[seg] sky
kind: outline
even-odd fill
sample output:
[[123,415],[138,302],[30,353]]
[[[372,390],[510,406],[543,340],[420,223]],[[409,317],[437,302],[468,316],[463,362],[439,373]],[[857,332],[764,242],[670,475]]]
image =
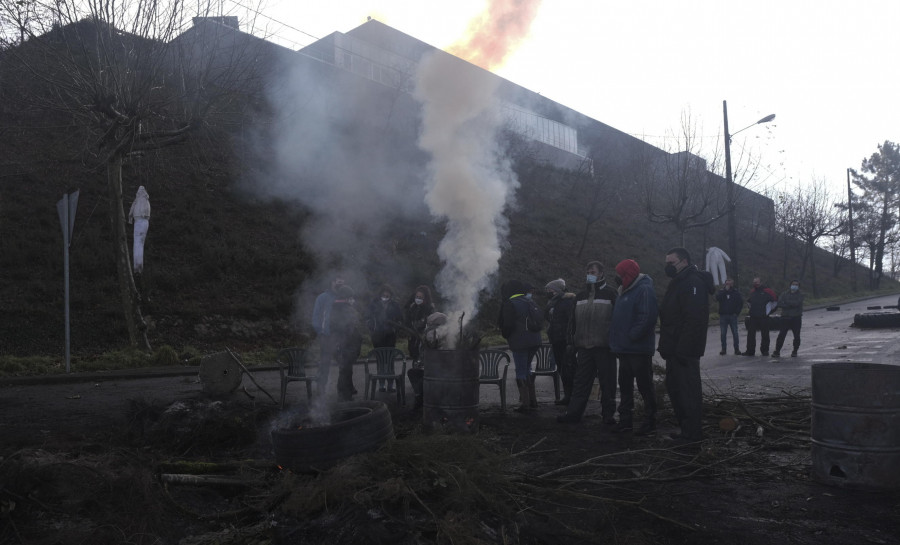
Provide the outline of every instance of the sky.
[[[493,73],[622,131],[669,150],[686,114],[690,117],[701,142],[700,155],[714,155],[723,144],[723,100],[727,100],[733,159],[743,152],[759,157],[762,165],[751,187],[792,191],[798,184],[823,183],[839,197],[846,194],[846,168],[859,168],[861,161],[877,151],[879,143],[900,141],[900,78],[895,69],[900,40],[895,23],[900,20],[900,3],[895,0],[834,1],[830,0],[678,1],[534,0],[539,6],[528,34]],[[487,0],[342,0],[338,3],[305,0],[267,0],[255,25],[264,25],[272,40],[297,49],[335,31],[346,32],[373,18],[442,50],[464,38],[471,20],[484,12]],[[754,122],[771,113],[777,114],[774,122],[752,126]]]

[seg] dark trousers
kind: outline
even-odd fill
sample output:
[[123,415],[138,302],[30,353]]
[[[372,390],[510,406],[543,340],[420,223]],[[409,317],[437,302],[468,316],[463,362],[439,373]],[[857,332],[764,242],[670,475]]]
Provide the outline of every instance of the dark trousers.
[[760,335],[760,349],[761,353],[768,353],[770,345],[769,318],[768,316],[762,316],[758,317],[750,317],[748,322],[747,343],[747,347],[746,352],[750,354],[755,354],[756,350],[756,332],[759,331]]
[[574,352],[570,354],[565,340],[551,343],[553,355],[555,360],[564,392],[564,397],[568,399],[571,395],[573,385],[575,365],[574,358]]
[[618,407],[619,417],[619,422],[623,424],[633,424],[634,396],[634,383],[636,382],[643,401],[645,421],[651,424],[655,424],[655,415],[657,410],[652,366],[652,355],[638,354],[618,354],[619,366],[618,379],[620,402]]
[[796,351],[800,345],[800,333],[802,321],[802,316],[795,317],[782,317],[781,326],[776,342],[776,351],[780,351],[785,341],[788,330],[790,330],[793,334],[793,350]]
[[319,335],[318,340],[320,348],[320,355],[317,378],[318,391],[320,394],[325,392],[329,377],[332,363],[335,355],[337,339],[331,335]]
[[721,349],[723,352],[727,352],[727,334],[730,329],[733,339],[734,351],[740,351],[740,347],[738,331],[738,316],[735,314],[725,314],[720,316]]
[[666,374],[665,385],[683,436],[687,439],[695,441],[701,440],[703,436],[702,427],[702,390],[699,363],[699,358],[688,358],[673,356],[666,360]]
[[605,421],[614,418],[616,407],[616,380],[617,374],[615,357],[608,348],[595,347],[593,348],[577,348],[575,371],[573,383],[573,390],[566,414],[579,419],[583,416],[595,377],[599,379],[601,395],[601,415]]

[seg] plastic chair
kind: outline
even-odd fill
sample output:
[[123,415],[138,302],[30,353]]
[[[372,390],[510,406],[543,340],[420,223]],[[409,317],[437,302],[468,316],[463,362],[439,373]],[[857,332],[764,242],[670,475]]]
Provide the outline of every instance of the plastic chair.
[[535,365],[532,374],[535,379],[539,376],[551,376],[553,379],[555,398],[558,402],[560,398],[560,378],[558,368],[552,350],[552,345],[548,344],[542,344],[538,350],[533,361]]
[[[500,391],[501,411],[506,411],[506,385],[508,368],[510,361],[510,356],[506,351],[485,349],[479,352],[480,373],[479,380],[479,384],[497,385]],[[500,368],[501,362],[504,364],[501,375]]]
[[[369,353],[364,361],[365,375],[365,391],[364,398],[374,400],[377,387],[377,380],[382,379],[395,380],[398,404],[404,407],[406,403],[405,396],[406,361],[404,353],[397,348],[383,347],[374,349]],[[402,366],[398,374],[396,367],[398,360]],[[370,363],[374,363],[374,372],[370,368]]]
[[282,410],[285,405],[286,392],[288,383],[296,381],[305,382],[308,399],[312,400],[312,387],[311,382],[316,380],[316,377],[308,376],[305,369],[306,357],[306,349],[294,347],[280,350],[277,357],[277,362],[279,370],[281,382],[281,394],[280,403]]

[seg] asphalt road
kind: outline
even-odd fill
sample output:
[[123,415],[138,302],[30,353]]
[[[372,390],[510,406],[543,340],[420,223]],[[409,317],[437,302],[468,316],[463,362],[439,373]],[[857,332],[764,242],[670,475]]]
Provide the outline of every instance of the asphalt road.
[[[874,312],[900,312],[896,309],[868,310],[869,306],[897,305],[897,295],[883,297],[839,305],[840,310],[830,311],[823,308],[804,311],[801,333],[801,345],[796,358],[789,357],[792,346],[792,333],[788,331],[781,358],[759,356],[759,340],[757,340],[757,356],[738,356],[732,354],[730,338],[728,355],[720,356],[721,344],[718,323],[709,329],[706,354],[701,360],[701,373],[709,388],[768,390],[774,391],[803,389],[811,387],[811,365],[827,362],[859,362],[898,365],[900,360],[900,328],[882,329],[863,329],[852,327],[855,314]],[[739,326],[741,349],[746,350],[746,330],[741,322]],[[772,330],[770,350],[774,351],[777,332]]]

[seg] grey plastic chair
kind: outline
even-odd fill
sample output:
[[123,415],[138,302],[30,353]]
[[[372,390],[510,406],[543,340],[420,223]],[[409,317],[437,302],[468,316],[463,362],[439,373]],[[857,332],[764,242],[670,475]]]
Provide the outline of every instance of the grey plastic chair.
[[555,398],[557,402],[560,398],[560,378],[558,368],[553,353],[551,344],[542,344],[534,357],[535,367],[532,373],[535,379],[539,376],[549,376],[553,379]]
[[[400,349],[387,347],[373,349],[364,359],[365,379],[365,389],[364,398],[374,400],[378,379],[385,379],[394,380],[396,385],[398,405],[405,406],[406,357]],[[397,370],[398,361],[402,368]],[[374,364],[374,369],[370,369],[370,364]]]
[[287,386],[290,382],[305,382],[308,399],[311,401],[313,396],[311,383],[316,380],[316,377],[307,375],[305,367],[306,359],[306,349],[295,347],[280,350],[277,357],[277,361],[281,382],[281,392],[280,403],[282,410],[285,405]]
[[[506,351],[498,350],[486,349],[479,351],[479,359],[480,369],[479,384],[494,385],[498,386],[500,391],[501,411],[506,411],[506,385],[508,368],[510,361],[510,356]],[[500,369],[501,362],[503,364],[502,373]]]

